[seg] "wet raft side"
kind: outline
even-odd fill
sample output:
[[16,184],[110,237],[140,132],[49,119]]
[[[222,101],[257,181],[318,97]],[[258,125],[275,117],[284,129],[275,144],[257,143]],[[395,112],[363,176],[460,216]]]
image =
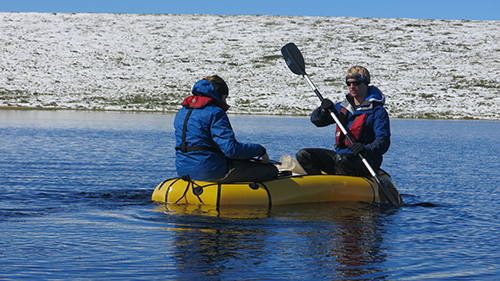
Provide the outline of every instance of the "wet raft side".
[[260,183],[245,183],[219,184],[211,182],[193,181],[192,182],[177,178],[168,180],[158,185],[151,196],[154,201],[178,204],[197,204],[218,206],[229,205],[251,205],[270,206],[305,203],[344,201],[359,201],[376,202],[380,201],[377,183],[368,178],[333,175],[312,175],[308,176],[296,176]]

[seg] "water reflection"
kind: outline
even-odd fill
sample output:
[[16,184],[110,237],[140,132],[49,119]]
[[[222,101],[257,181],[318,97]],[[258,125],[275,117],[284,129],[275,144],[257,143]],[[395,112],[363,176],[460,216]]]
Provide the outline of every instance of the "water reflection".
[[[218,213],[214,207],[204,206],[163,204],[156,207],[156,211],[165,213],[171,223],[163,230],[173,232],[175,249],[168,250],[175,254],[178,270],[189,277],[213,278],[237,278],[231,272],[247,273],[265,279],[291,277],[296,273],[303,277],[305,271],[313,278],[329,278],[342,279],[373,278],[384,279],[386,275],[381,265],[386,261],[386,246],[384,239],[386,221],[390,219],[390,212],[374,205],[348,202],[343,203],[305,204],[273,207],[272,209],[247,207],[224,207]],[[288,272],[274,272],[271,267],[288,268]]]

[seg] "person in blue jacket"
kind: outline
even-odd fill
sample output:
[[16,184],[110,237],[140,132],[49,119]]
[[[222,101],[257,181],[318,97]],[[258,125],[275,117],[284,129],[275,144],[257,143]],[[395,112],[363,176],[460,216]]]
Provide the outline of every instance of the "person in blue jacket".
[[298,151],[296,155],[298,161],[308,174],[338,174],[360,176],[371,176],[358,154],[362,154],[375,171],[379,170],[383,159],[383,155],[389,150],[391,133],[389,116],[384,106],[385,98],[382,92],[376,87],[370,85],[370,72],[363,66],[354,66],[347,71],[346,81],[349,91],[346,95],[346,99],[334,105],[330,99],[323,99],[321,106],[314,111],[311,116],[311,122],[318,127],[324,127],[335,123],[329,110],[335,108],[338,113],[338,119],[348,131],[350,136],[354,143],[349,142],[337,125],[335,150],[316,148],[308,148]]
[[182,103],[182,107],[176,115],[174,121],[176,144],[176,168],[179,177],[189,175],[190,179],[224,183],[237,182],[260,182],[270,180],[277,177],[279,172],[275,166],[269,163],[269,158],[265,148],[259,144],[247,143],[241,143],[237,141],[226,112],[229,107],[226,103],[229,91],[227,85],[218,75],[206,77],[195,84],[192,89],[192,95],[186,98]]

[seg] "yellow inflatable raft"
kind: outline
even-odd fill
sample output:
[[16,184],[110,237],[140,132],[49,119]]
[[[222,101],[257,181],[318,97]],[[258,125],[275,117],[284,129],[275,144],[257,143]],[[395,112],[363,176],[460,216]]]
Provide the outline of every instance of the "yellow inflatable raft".
[[[189,179],[175,178],[164,181],[156,187],[152,195],[153,201],[175,204],[185,204],[218,206],[241,205],[266,206],[270,208],[271,206],[306,203],[346,201],[357,201],[387,203],[387,199],[373,178],[336,175],[304,175],[302,176],[291,176],[260,183],[241,183],[221,184],[214,182],[193,181]],[[402,201],[393,181],[387,173],[381,171],[378,178],[389,192],[402,203]]]

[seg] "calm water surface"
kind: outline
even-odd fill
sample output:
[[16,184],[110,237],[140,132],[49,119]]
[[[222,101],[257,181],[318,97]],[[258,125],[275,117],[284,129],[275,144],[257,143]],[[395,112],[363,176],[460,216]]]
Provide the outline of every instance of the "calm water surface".
[[[0,111],[0,279],[72,279],[183,280],[199,278],[204,280],[279,279],[376,280],[495,280],[500,278],[499,200],[500,162],[500,122],[476,121],[392,120],[392,145],[384,160],[383,168],[393,176],[406,204],[399,209],[359,203],[310,204],[276,207],[270,210],[250,207],[226,208],[219,213],[212,209],[194,206],[164,206],[151,202],[150,197],[155,186],[165,179],[175,176],[174,162],[173,115],[145,113],[50,111],[5,111]],[[238,140],[262,143],[274,160],[305,147],[332,147],[333,128],[316,128],[306,118],[279,117],[231,116]]]

